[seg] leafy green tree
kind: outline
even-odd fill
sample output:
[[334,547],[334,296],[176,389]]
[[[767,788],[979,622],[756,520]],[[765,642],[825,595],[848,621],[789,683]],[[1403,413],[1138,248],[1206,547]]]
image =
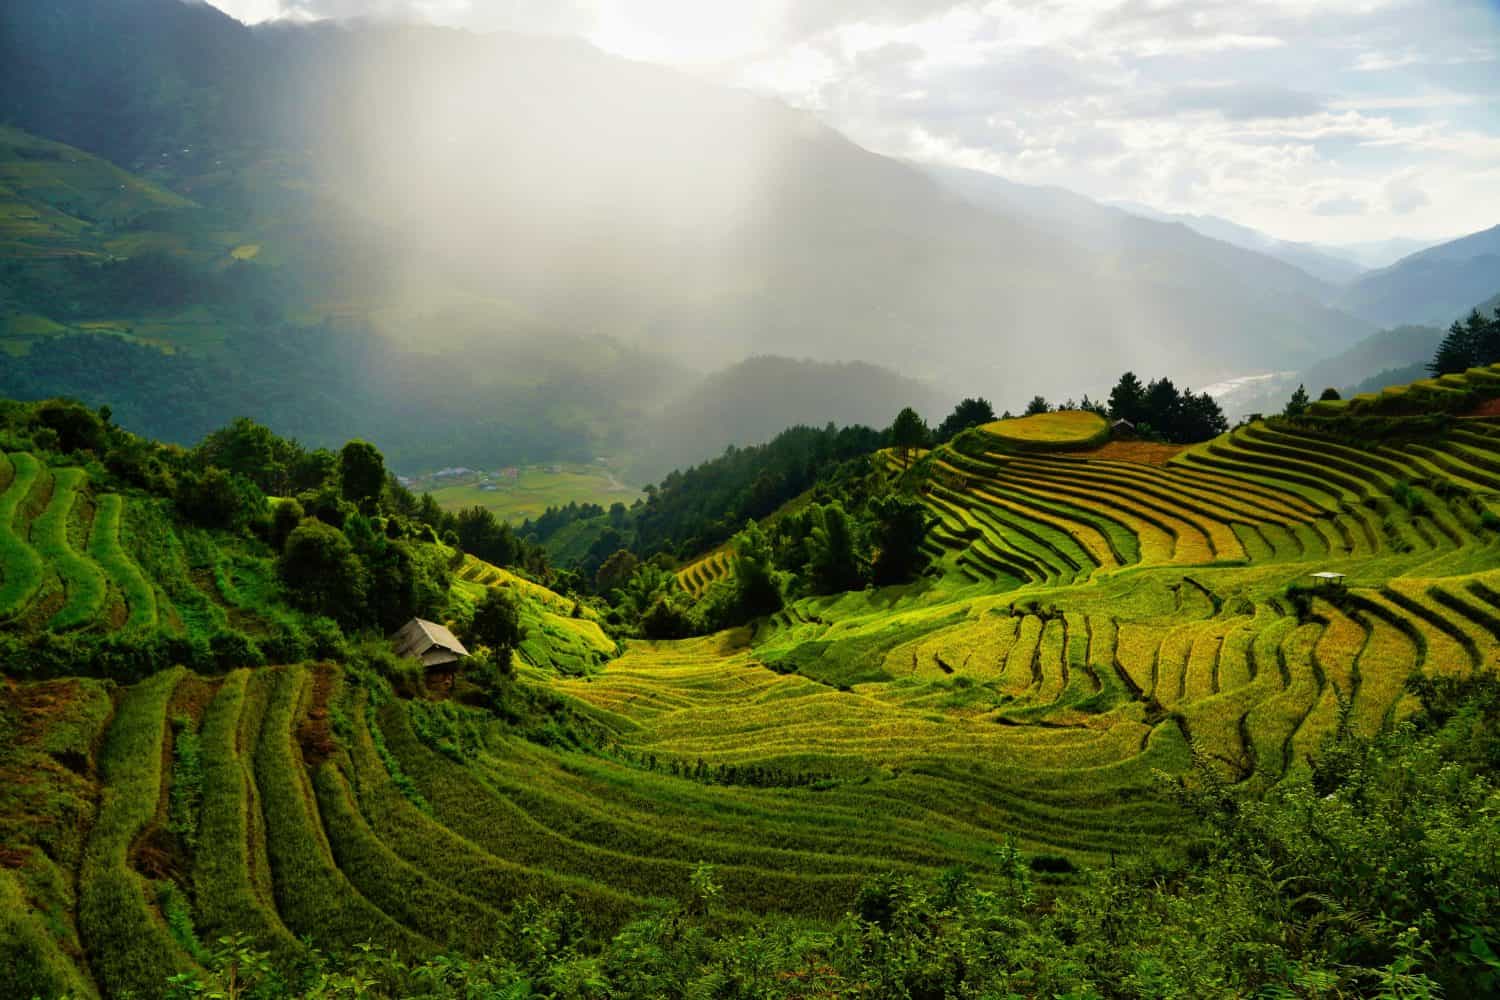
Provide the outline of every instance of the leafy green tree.
[[733,565],[737,605],[742,621],[774,613],[782,607],[783,599],[780,583],[775,572],[772,548],[764,532],[754,521],[748,521],[746,526],[734,539]]
[[931,519],[924,505],[914,497],[894,493],[873,499],[869,505],[875,520],[872,534],[876,553],[872,568],[874,582],[881,586],[906,582],[914,578],[925,569],[928,559],[922,548],[931,524]]
[[1040,395],[1036,395],[1028,403],[1023,414],[1025,416],[1032,416],[1051,412],[1052,408],[1046,399]]
[[234,530],[242,529],[265,513],[266,503],[264,495],[248,480],[217,467],[211,467],[201,472],[187,472],[179,480],[176,501],[178,509],[190,520],[206,527]]
[[56,399],[43,402],[36,408],[35,417],[37,423],[54,431],[58,437],[58,449],[65,453],[92,451],[103,454],[107,438],[107,421],[101,419],[97,412],[71,400]]
[[1137,425],[1145,420],[1145,387],[1134,373],[1127,371],[1122,375],[1110,394],[1108,401],[1108,416],[1116,420],[1123,419]]
[[271,547],[279,550],[283,548],[288,537],[299,526],[306,515],[304,509],[296,499],[288,498],[277,503],[272,512],[270,538]]
[[1283,411],[1283,416],[1289,418],[1296,418],[1305,414],[1310,404],[1310,397],[1304,385],[1299,384],[1298,388],[1292,395]]
[[288,482],[284,461],[293,449],[289,442],[282,440],[268,428],[246,417],[241,417],[208,435],[195,450],[195,457],[202,463],[221,467],[248,478],[266,493],[279,494],[286,490]]
[[313,613],[327,616],[346,626],[359,624],[366,616],[365,601],[368,589],[368,574],[349,539],[340,531],[314,519],[309,519],[290,533],[278,564],[278,572],[293,604]]
[[521,622],[519,602],[506,587],[490,587],[476,604],[473,617],[468,630],[470,639],[489,648],[498,663],[503,666],[510,663],[511,655],[525,639],[525,630]]
[[640,621],[641,632],[649,639],[679,639],[693,635],[696,629],[684,594],[664,593],[657,596]]
[[372,444],[359,440],[351,440],[342,449],[339,456],[339,473],[341,489],[343,498],[358,505],[363,509],[369,510],[374,501],[378,500],[386,480],[386,472],[382,455]]
[[595,592],[607,596],[613,591],[624,586],[635,573],[640,563],[639,559],[627,549],[621,548],[606,559],[597,572],[595,578]]
[[1319,396],[1319,400],[1325,402],[1334,401],[1338,401],[1342,399],[1340,392],[1335,387],[1326,387]]
[[897,449],[903,466],[909,465],[910,450],[926,445],[929,436],[927,426],[914,409],[906,407],[899,412],[890,430],[892,444]]
[[855,527],[853,521],[837,501],[816,509],[807,543],[808,554],[807,575],[813,593],[828,594],[857,589],[864,585],[864,565],[858,549]]
[[455,526],[461,548],[468,552],[499,567],[509,567],[519,564],[522,554],[522,546],[508,523],[501,521],[488,508],[478,505],[459,511],[455,521]]
[[964,430],[994,421],[996,417],[991,403],[984,398],[964,398],[957,404],[953,412],[940,424],[935,433],[936,440],[948,441]]

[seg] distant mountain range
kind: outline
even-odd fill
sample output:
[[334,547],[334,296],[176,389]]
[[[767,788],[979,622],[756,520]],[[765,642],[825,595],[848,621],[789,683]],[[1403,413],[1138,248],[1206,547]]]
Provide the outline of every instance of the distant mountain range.
[[[1336,247],[1283,241],[1256,230],[1216,216],[1165,212],[1137,203],[1116,201],[1109,204],[1136,215],[1161,221],[1180,223],[1201,235],[1278,259],[1323,281],[1337,285],[1349,282],[1365,271],[1369,265],[1362,263],[1356,254]],[[1402,256],[1398,251],[1391,259]]]
[[1445,327],[1475,304],[1500,290],[1500,224],[1492,228],[1414,253],[1387,267],[1362,276],[1340,296],[1341,305],[1354,314],[1382,324],[1431,324]]
[[[872,363],[928,383],[942,399],[978,393],[1009,409],[1033,395],[1101,394],[1124,369],[1196,386],[1251,372],[1299,368],[1349,348],[1403,311],[1373,292],[1358,316],[1339,308],[1334,265],[1318,257],[1321,276],[1263,247],[1247,249],[1176,224],[1139,218],[1056,189],[1023,188],[984,174],[926,170],[865,151],[807,114],[570,42],[377,23],[243,26],[206,5],[167,0],[62,0],[0,7],[0,119],[14,125],[17,149],[38,137],[108,161],[133,185],[182,203],[117,212],[102,195],[50,222],[49,236],[0,219],[0,324],[22,342],[16,364],[35,392],[63,383],[64,359],[41,363],[56,335],[125,337],[146,366],[153,346],[216,364],[272,327],[313,356],[326,335],[379,345],[383,363],[421,369],[421,396],[402,400],[404,439],[428,438],[431,463],[470,462],[485,439],[516,441],[514,419],[568,428],[571,452],[621,445],[621,427],[671,394],[659,390],[759,354]],[[32,160],[12,157],[45,183],[62,178],[71,154]],[[887,392],[886,375],[859,370],[872,400]],[[444,454],[453,420],[464,420],[462,454]],[[322,383],[318,391],[352,407],[341,384]],[[172,438],[170,413],[152,431]],[[53,208],[38,194],[27,211]]]

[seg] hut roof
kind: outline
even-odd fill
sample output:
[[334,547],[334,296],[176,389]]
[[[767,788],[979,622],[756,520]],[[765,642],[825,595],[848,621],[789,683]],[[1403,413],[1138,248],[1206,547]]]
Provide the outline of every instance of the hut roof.
[[449,629],[439,624],[414,617],[392,637],[397,656],[420,659],[427,664],[468,655],[468,651]]
[[1322,580],[1340,580],[1345,578],[1346,574],[1329,571],[1324,571],[1310,574],[1311,577]]

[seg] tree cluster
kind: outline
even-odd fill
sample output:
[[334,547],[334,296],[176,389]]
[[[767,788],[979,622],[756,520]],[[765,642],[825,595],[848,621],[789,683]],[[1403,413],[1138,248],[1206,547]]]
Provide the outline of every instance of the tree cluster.
[[1144,385],[1133,372],[1125,372],[1111,391],[1108,402],[1108,416],[1113,420],[1129,420],[1140,437],[1181,444],[1194,443],[1212,438],[1228,430],[1228,422],[1216,401],[1206,393],[1193,394],[1187,387],[1179,391],[1169,378],[1158,378]]
[[1492,317],[1485,317],[1475,308],[1465,320],[1453,323],[1428,366],[1428,371],[1435,376],[1462,372],[1474,367],[1480,367],[1500,363],[1500,307]]

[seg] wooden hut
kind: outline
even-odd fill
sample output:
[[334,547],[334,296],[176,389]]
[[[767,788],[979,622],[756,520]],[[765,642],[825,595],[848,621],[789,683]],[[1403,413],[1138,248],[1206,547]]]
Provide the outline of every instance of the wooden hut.
[[394,634],[391,639],[396,654],[403,658],[418,660],[422,663],[428,684],[435,689],[448,690],[468,651],[452,632],[442,625],[421,619],[414,618]]

